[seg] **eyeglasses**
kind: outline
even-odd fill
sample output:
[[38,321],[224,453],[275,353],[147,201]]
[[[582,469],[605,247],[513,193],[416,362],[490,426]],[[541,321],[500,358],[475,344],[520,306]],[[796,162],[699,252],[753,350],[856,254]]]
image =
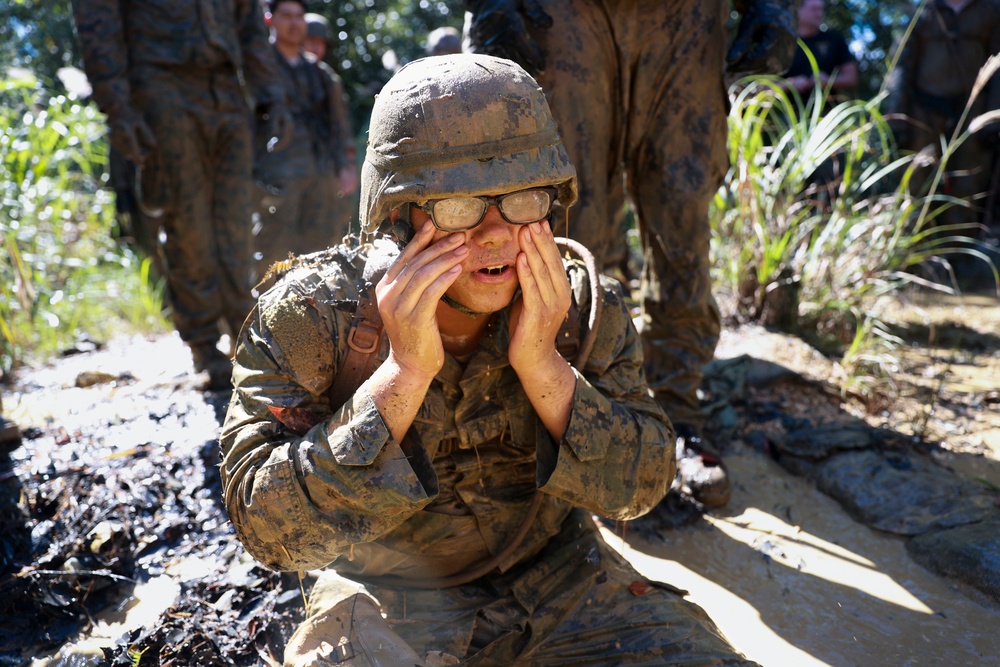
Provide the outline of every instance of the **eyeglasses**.
[[457,232],[470,230],[481,224],[490,206],[496,205],[504,219],[510,224],[523,225],[543,220],[548,216],[555,201],[557,192],[555,188],[539,188],[519,191],[495,197],[482,196],[449,198],[429,201],[419,207],[427,213],[437,229],[447,232]]

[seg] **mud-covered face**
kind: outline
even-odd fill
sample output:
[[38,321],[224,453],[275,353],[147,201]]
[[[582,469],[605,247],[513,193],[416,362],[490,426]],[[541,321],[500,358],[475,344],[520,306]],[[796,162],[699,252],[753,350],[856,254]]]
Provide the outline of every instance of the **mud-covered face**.
[[[456,233],[463,235],[465,244],[470,251],[462,266],[462,272],[446,293],[450,300],[459,303],[464,312],[482,314],[500,311],[511,303],[519,286],[515,263],[520,250],[518,236],[521,226],[509,223],[504,219],[496,205],[491,205],[487,209],[480,223],[472,229]],[[429,215],[417,206],[410,208],[410,219],[414,228],[418,229],[429,219]],[[445,238],[450,232],[435,230],[434,241]]]

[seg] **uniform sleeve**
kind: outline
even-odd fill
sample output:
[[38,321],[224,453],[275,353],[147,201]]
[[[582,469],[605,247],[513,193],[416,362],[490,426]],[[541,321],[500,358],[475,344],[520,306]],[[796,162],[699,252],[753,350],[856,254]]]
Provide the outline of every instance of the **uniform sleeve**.
[[93,92],[93,98],[102,112],[113,118],[122,109],[129,105],[130,89],[127,76],[128,66],[128,51],[123,28],[120,0],[73,0],[74,20],[81,45],[84,67]]
[[642,368],[642,346],[617,283],[610,281],[604,284],[604,305],[594,349],[583,373],[576,371],[576,387],[570,420],[562,441],[556,445],[543,427],[539,427],[538,475],[539,488],[549,494],[608,517],[625,520],[641,516],[662,500],[675,476],[675,437],[672,423],[650,394]]
[[396,527],[429,502],[437,492],[436,481],[429,459],[419,443],[396,443],[363,386],[345,406],[331,406],[325,395],[339,363],[336,341],[349,325],[349,316],[328,305],[321,291],[279,287],[265,294],[242,330],[235,357],[233,394],[221,437],[223,491],[225,504],[238,535],[248,552],[270,569],[301,570],[325,566],[354,544],[371,541]]
[[261,5],[257,0],[241,0],[238,4],[238,34],[242,55],[245,81],[256,104],[266,106],[274,102],[286,104],[285,91],[273,50],[269,42],[268,30],[263,17]]

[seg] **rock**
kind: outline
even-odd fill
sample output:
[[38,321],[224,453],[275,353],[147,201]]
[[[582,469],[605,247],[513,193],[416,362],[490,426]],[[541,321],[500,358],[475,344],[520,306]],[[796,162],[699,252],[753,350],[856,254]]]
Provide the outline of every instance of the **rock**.
[[942,576],[951,577],[970,585],[990,596],[994,600],[1000,603],[1000,517],[986,521],[943,530],[930,531],[907,541],[907,549],[915,560],[931,571]]
[[993,502],[992,494],[980,485],[966,480],[925,458],[920,456],[866,450],[837,454],[820,465],[816,472],[816,481],[819,488],[839,501],[852,516],[873,528],[902,535],[914,535],[981,521],[1000,515]]

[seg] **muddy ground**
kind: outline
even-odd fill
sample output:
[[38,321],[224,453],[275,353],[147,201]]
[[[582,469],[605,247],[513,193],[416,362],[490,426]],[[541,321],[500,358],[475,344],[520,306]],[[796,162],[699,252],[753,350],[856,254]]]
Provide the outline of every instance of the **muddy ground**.
[[[845,393],[837,365],[798,339],[752,327],[727,329],[705,394],[735,485],[729,507],[707,515],[661,510],[632,523],[605,525],[606,536],[643,574],[687,590],[736,646],[763,665],[1000,665],[1000,500],[1000,303],[993,297],[938,298],[914,293],[896,307],[902,346],[893,392],[872,397]],[[188,354],[175,335],[119,340],[93,350],[88,345],[43,367],[22,370],[4,391],[4,409],[24,430],[24,441],[0,467],[0,665],[279,665],[283,643],[301,615],[304,580],[259,569],[237,543],[220,504],[215,437],[229,396],[202,392]]]

